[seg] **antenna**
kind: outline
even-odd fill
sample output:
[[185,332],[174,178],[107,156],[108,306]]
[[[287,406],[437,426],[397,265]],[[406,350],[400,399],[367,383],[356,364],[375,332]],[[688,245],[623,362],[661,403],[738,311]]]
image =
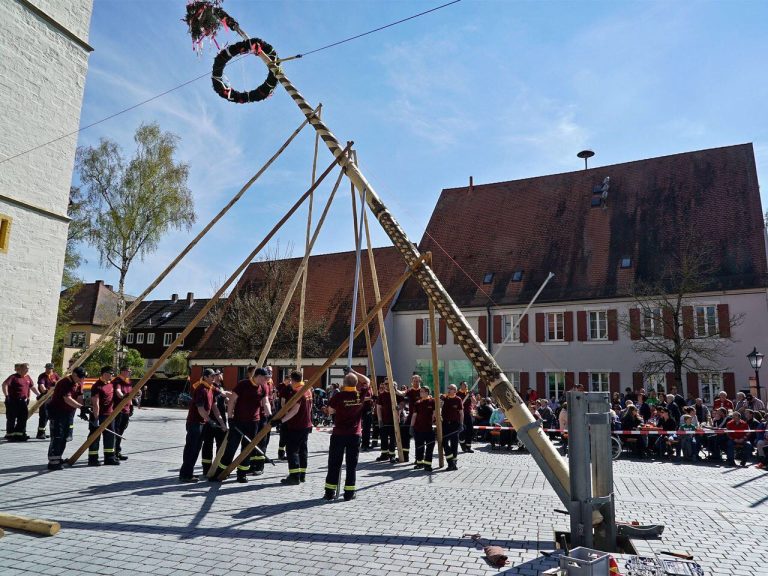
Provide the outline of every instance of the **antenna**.
[[591,150],[588,149],[580,151],[581,152],[577,153],[577,157],[580,158],[584,159],[585,167],[586,171],[588,167],[587,162],[588,164],[588,159],[594,156],[595,152]]

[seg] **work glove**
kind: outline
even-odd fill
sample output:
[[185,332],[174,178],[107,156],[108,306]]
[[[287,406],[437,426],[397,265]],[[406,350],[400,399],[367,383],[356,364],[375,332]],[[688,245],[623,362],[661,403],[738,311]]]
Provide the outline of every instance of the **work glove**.
[[79,418],[85,421],[89,420],[87,408],[84,406],[79,409]]

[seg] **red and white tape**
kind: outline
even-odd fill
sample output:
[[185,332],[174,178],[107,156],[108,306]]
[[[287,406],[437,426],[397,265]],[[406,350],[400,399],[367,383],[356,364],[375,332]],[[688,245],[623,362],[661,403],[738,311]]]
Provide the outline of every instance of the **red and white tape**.
[[[612,431],[612,434],[627,436],[672,435],[682,436],[683,435],[698,435],[703,436],[707,435],[748,434],[765,432],[761,430],[753,430],[749,429],[745,430],[711,429],[683,430],[667,431],[655,429],[623,430]],[[492,426],[473,426],[474,430],[500,431],[507,430],[511,431],[515,429],[510,427]],[[543,431],[549,433],[567,433],[568,429],[549,429],[543,428]],[[332,432],[334,427],[314,427],[313,429],[318,432]]]

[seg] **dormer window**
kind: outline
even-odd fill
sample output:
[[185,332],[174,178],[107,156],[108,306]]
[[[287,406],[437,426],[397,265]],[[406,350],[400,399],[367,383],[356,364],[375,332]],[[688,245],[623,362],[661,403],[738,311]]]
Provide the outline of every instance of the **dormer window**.
[[625,256],[621,258],[620,263],[620,268],[625,269],[631,268],[632,266],[632,261],[631,257],[627,256]]
[[162,319],[166,319],[170,317],[172,313],[173,312],[167,311],[165,312],[163,312],[161,316]]
[[522,279],[523,275],[523,271],[521,270],[517,270],[512,273],[511,281],[514,282],[520,282]]
[[483,280],[483,284],[492,284],[495,273],[491,272],[488,272],[484,274]]

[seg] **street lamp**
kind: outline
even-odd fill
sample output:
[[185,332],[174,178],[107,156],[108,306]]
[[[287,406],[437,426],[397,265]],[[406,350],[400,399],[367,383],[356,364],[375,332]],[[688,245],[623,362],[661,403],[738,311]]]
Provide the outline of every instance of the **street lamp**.
[[757,397],[761,398],[760,394],[760,390],[759,371],[761,367],[764,355],[756,350],[756,347],[753,347],[753,351],[748,354],[747,357],[749,361],[751,366],[755,372],[756,392]]

